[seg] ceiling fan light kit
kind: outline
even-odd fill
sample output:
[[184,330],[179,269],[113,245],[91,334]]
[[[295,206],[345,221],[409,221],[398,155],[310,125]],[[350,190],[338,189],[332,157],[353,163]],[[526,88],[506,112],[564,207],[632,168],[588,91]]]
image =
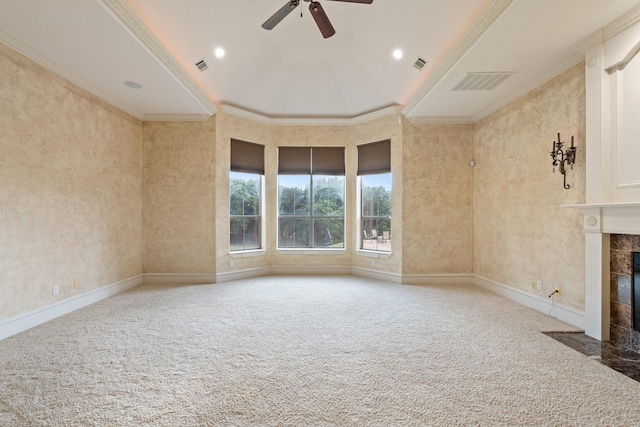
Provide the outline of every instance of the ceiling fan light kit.
[[[318,1],[312,0],[303,0],[309,3],[309,10],[314,19],[315,22],[324,38],[329,38],[335,34],[335,30],[330,21],[322,6]],[[265,22],[261,25],[264,29],[271,30],[295,9],[299,6],[301,0],[290,0]],[[371,4],[374,0],[329,0],[332,1],[337,1],[354,3]]]

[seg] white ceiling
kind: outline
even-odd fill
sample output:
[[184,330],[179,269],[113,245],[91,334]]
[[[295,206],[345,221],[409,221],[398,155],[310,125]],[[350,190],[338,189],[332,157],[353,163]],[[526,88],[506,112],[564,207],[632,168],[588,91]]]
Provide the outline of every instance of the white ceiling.
[[[285,4],[287,0],[0,0],[0,40],[131,114],[146,120],[172,119],[201,120],[227,105],[272,121],[324,119],[347,120],[394,106],[415,121],[475,121],[583,59],[573,46],[625,15],[627,25],[640,19],[640,0],[374,0],[371,5],[320,0],[337,33],[329,39],[323,39],[304,2],[270,32],[260,27],[263,22]],[[492,91],[451,91],[470,72],[511,72],[515,73]],[[421,72],[412,66],[419,56],[429,61]],[[218,60],[212,53],[217,46],[226,49],[226,56]],[[403,60],[394,60],[391,52],[400,47],[405,53]],[[201,73],[194,64],[203,58],[210,68]],[[126,81],[139,82],[143,89],[131,89],[122,84]]]

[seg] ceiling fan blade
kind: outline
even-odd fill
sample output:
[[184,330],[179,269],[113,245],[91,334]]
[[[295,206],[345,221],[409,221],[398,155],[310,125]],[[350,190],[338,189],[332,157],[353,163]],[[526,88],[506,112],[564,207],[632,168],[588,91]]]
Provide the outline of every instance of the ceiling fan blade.
[[320,31],[325,39],[330,37],[335,34],[335,30],[332,25],[322,7],[320,3],[312,1],[309,7],[310,12],[314,19]]
[[273,29],[276,25],[280,22],[299,5],[299,0],[290,0],[285,5],[266,21],[262,24],[262,28],[269,30]]
[[333,1],[352,2],[353,3],[372,4],[373,0],[330,0]]

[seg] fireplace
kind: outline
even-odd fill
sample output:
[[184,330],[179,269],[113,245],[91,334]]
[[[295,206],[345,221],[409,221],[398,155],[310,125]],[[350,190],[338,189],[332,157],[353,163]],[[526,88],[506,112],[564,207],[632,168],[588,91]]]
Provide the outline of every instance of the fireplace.
[[623,347],[640,353],[640,236],[636,235],[610,234],[610,341],[618,344]]

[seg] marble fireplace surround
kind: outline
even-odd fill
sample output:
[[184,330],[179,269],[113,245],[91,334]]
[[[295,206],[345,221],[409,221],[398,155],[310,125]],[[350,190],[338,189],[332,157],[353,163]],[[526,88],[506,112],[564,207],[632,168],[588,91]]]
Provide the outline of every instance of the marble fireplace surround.
[[640,202],[638,203],[616,203],[573,205],[566,205],[562,207],[579,209],[584,215],[585,248],[586,264],[585,289],[585,334],[602,341],[608,341],[610,337],[610,257],[611,249],[610,234],[640,235]]

